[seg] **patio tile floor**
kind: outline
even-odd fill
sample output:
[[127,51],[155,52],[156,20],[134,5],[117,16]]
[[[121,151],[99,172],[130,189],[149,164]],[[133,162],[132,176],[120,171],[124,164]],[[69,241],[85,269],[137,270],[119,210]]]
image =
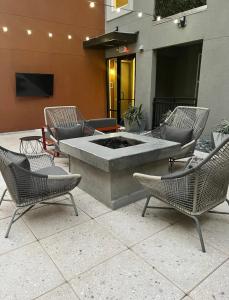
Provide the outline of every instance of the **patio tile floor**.
[[[113,212],[77,187],[74,194],[79,212],[79,217],[75,217],[73,209],[60,206],[40,206],[32,210],[19,221],[13,225],[9,238],[5,240],[4,235],[14,208],[14,203],[4,201],[0,209],[0,299],[19,300],[25,299],[54,300],[64,299],[69,300],[85,299],[104,300],[141,300],[145,299],[188,300],[229,299],[228,283],[229,271],[229,242],[228,238],[229,222],[229,216],[215,215],[210,214],[201,218],[207,253],[203,254],[200,249],[200,245],[193,223],[187,218],[171,210],[148,210],[145,218],[141,218],[141,212],[146,199]],[[19,137],[36,134],[41,135],[39,131],[32,131],[7,134],[0,134],[0,145],[18,152],[19,144]],[[57,164],[67,169],[67,159],[56,159]],[[4,180],[0,176],[0,193],[5,189]],[[222,204],[217,210],[226,211],[229,207]],[[152,199],[152,205],[164,205],[158,201]],[[67,201],[64,196],[57,201]],[[6,198],[11,199],[8,194]]]

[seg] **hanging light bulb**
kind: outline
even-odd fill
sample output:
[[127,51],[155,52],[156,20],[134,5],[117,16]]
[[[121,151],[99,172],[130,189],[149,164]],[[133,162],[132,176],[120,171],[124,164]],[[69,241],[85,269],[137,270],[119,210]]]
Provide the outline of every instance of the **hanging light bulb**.
[[8,32],[8,27],[4,26],[2,28],[3,33],[4,32]]
[[31,29],[27,29],[26,31],[28,35],[32,35],[32,30]]
[[94,8],[95,6],[95,2],[94,1],[90,1],[89,6],[91,7],[89,8]]

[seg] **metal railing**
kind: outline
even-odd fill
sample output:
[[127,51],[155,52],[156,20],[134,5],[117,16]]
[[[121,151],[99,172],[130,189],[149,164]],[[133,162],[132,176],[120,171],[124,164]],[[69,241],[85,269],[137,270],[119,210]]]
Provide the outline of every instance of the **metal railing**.
[[176,97],[155,97],[153,103],[153,113],[152,128],[155,128],[159,126],[163,119],[163,117],[168,111],[172,111],[178,106],[197,106],[197,98]]
[[198,7],[203,6],[207,4],[207,0],[155,0],[155,14],[156,16],[160,16],[163,18],[174,15],[178,13],[193,9]]

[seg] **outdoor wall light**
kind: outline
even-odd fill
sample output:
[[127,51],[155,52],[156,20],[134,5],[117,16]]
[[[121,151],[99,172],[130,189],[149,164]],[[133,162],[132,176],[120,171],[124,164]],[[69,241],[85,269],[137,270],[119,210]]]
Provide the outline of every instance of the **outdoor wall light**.
[[8,32],[8,27],[4,26],[2,28],[3,33],[4,32]]
[[184,16],[178,19],[176,19],[173,21],[175,25],[176,24],[177,24],[179,28],[183,28],[186,27],[187,23],[187,19],[186,16]]

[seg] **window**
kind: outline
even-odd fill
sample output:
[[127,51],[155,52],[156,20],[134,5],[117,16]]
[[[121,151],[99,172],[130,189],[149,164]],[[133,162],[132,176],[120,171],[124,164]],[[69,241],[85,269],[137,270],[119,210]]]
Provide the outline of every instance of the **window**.
[[115,8],[120,8],[124,6],[128,5],[128,0],[115,0],[114,3]]
[[[106,0],[108,5],[106,9],[106,21],[109,21],[116,18],[120,17],[129,13],[133,10],[133,0]],[[120,9],[120,11],[117,11],[117,9]]]

